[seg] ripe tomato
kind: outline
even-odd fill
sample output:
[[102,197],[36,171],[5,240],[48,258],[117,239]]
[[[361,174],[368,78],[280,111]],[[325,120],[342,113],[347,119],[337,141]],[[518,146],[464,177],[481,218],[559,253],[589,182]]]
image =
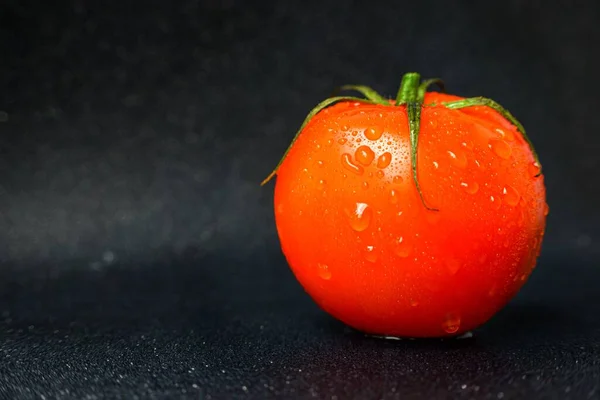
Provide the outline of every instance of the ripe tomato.
[[545,197],[544,179],[537,156],[522,127],[507,111],[491,100],[480,98],[467,99],[437,92],[427,92],[427,87],[436,80],[421,82],[418,73],[405,74],[397,100],[384,99],[369,88],[361,86],[343,87],[361,92],[366,98],[344,96],[327,99],[311,112],[276,170],[275,206],[276,224],[283,252],[298,281],[322,309],[353,328],[372,334],[412,337],[436,337],[462,334],[485,323],[518,292],[531,273],[540,251],[548,208]]

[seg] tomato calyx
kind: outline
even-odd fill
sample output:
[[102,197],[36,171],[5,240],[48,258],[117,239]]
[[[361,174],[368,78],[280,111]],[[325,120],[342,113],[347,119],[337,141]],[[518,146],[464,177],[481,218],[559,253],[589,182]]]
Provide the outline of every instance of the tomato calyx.
[[[429,207],[426,203],[419,183],[417,166],[418,140],[420,128],[421,111],[424,106],[430,107],[441,106],[453,110],[476,106],[484,106],[493,109],[514,125],[521,134],[531,149],[535,162],[541,169],[534,177],[538,177],[542,174],[539,158],[531,141],[528,137],[522,124],[507,110],[493,100],[483,97],[474,97],[454,101],[428,104],[424,105],[424,98],[429,86],[436,84],[442,92],[446,89],[444,83],[440,78],[421,80],[421,74],[414,72],[404,74],[395,100],[387,99],[370,87],[362,85],[344,85],[336,89],[332,96],[322,101],[309,112],[277,165],[269,175],[261,183],[261,187],[269,182],[275,175],[302,131],[314,116],[326,108],[340,102],[348,101],[392,107],[406,107],[409,125],[412,178],[422,203],[428,210],[437,211],[437,209]],[[342,91],[355,91],[361,94],[364,98],[352,96],[341,96],[337,94]]]

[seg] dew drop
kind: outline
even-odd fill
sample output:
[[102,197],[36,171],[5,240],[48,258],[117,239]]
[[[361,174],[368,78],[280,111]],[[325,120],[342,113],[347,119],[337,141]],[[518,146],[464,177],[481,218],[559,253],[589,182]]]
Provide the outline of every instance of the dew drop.
[[492,209],[497,210],[501,207],[501,199],[498,197],[490,196],[490,201],[492,205]]
[[491,139],[489,142],[489,146],[496,155],[503,159],[507,159],[511,157],[512,150],[511,146],[505,141],[500,139]]
[[328,146],[329,146],[333,145],[333,141],[334,143],[333,139],[328,139],[327,142]]
[[473,145],[470,141],[466,141],[461,143],[461,146],[469,150],[472,150],[473,146]]
[[534,162],[528,166],[528,171],[531,176],[536,176],[540,174],[541,168],[540,164],[538,162]]
[[394,176],[393,179],[393,183],[396,184],[401,184],[403,182],[403,178],[400,176]]
[[433,164],[436,169],[440,168],[439,167],[439,166],[438,162],[434,161],[433,160]]
[[549,207],[548,203],[545,203],[544,206],[543,211],[543,215],[546,216],[549,214]]
[[344,145],[347,141],[347,139],[345,138],[340,138],[339,140],[338,138],[338,142],[340,145]]
[[321,180],[318,181],[318,185],[321,190],[324,189],[326,182],[326,181],[321,179]]
[[375,126],[367,129],[364,132],[365,137],[370,140],[373,141],[377,140],[381,137],[383,133],[383,129],[380,127]]
[[390,203],[393,204],[397,204],[399,199],[397,191],[395,189],[391,189],[390,192]]
[[377,172],[377,176],[378,178],[382,178],[386,175],[385,174],[382,170],[378,170]]
[[377,162],[377,167],[381,169],[384,169],[390,165],[392,158],[392,156],[390,152],[386,152],[382,154],[382,155],[378,157]]
[[369,186],[368,182],[364,181],[363,181],[361,185],[362,188],[366,190],[367,188],[368,190]]
[[465,191],[466,193],[471,194],[475,194],[478,192],[479,188],[479,186],[477,182],[472,182],[474,183],[469,184],[465,182],[461,182],[461,186]]
[[328,265],[319,263],[317,266],[317,272],[320,278],[327,280],[331,279],[332,274],[328,266]]
[[509,185],[503,188],[504,200],[509,206],[513,207],[517,205],[519,203],[520,199],[520,195],[517,191],[516,189]]
[[375,247],[373,246],[367,246],[366,248],[365,255],[365,259],[370,262],[373,263],[377,261],[378,256],[375,250]]
[[417,301],[414,299],[410,299],[410,305],[413,307],[415,307],[419,305],[418,301]]
[[444,331],[451,334],[456,332],[460,329],[461,319],[459,315],[455,313],[448,313],[445,318],[444,322],[442,323],[442,327]]
[[509,130],[505,131],[501,129],[497,128],[499,129],[496,129],[496,132],[500,134],[502,138],[508,141],[514,141],[515,139],[514,133],[513,132]]
[[342,163],[344,167],[345,168],[350,171],[358,175],[362,175],[364,172],[364,168],[361,166],[354,163],[353,162],[351,158],[351,155],[345,152],[342,156]]
[[458,167],[462,169],[466,168],[467,164],[467,159],[464,153],[457,151],[458,152],[447,151],[448,154],[452,160],[453,164]]
[[412,248],[411,247],[403,238],[404,237],[399,237],[396,242],[395,250],[395,254],[401,258],[405,258],[409,256],[411,252]]
[[358,147],[355,153],[355,158],[357,161],[365,166],[369,166],[373,161],[375,156],[375,154],[372,149],[368,146],[363,145],[363,146]]
[[455,259],[447,259],[445,262],[446,266],[448,270],[451,275],[455,275],[461,267],[461,265],[459,261]]
[[354,211],[348,213],[349,221],[351,228],[358,232],[361,232],[365,230],[369,227],[372,217],[373,212],[371,208],[365,203],[356,203]]
[[323,167],[324,166],[324,162],[321,160],[319,160],[318,159],[317,164],[319,167]]

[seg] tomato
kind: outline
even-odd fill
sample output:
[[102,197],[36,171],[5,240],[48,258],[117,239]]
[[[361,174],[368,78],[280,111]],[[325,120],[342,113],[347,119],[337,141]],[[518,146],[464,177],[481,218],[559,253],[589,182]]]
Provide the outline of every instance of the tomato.
[[421,81],[420,74],[408,73],[404,77],[396,100],[385,99],[368,87],[358,86],[343,87],[363,93],[364,97],[339,96],[325,100],[310,113],[275,171],[277,176],[274,198],[276,225],[282,250],[299,283],[322,309],[351,327],[370,334],[409,337],[438,337],[459,335],[481,326],[510,301],[530,276],[540,252],[548,210],[543,176],[538,158],[521,125],[509,112],[490,99],[468,98],[426,90],[439,80]]

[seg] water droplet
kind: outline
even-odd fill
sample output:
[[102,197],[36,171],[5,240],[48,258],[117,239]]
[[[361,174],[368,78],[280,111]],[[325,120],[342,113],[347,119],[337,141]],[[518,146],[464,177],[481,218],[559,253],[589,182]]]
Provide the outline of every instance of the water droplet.
[[456,274],[461,267],[461,266],[460,262],[454,259],[447,259],[445,263],[447,268],[451,275],[452,275]]
[[543,215],[546,216],[549,214],[549,207],[548,203],[545,203],[544,206],[543,211]]
[[496,129],[496,132],[500,134],[502,137],[504,139],[508,141],[514,141],[515,139],[514,133],[513,132],[509,130],[505,131],[501,129]]
[[386,152],[382,154],[382,155],[378,157],[377,162],[377,167],[381,169],[384,169],[390,165],[392,158],[392,156],[390,152]]
[[456,332],[460,329],[461,320],[460,316],[456,313],[448,313],[445,318],[444,322],[442,323],[442,327],[444,331],[451,334]]
[[400,176],[394,176],[393,179],[393,183],[396,184],[401,184],[403,182],[403,178]]
[[479,186],[477,182],[472,182],[474,183],[469,184],[465,182],[461,182],[461,186],[465,191],[466,193],[471,194],[475,194],[478,192],[479,188]]
[[412,247],[402,238],[404,237],[399,237],[396,242],[395,250],[395,254],[400,257],[405,258],[409,256],[412,250]]
[[352,134],[352,136],[357,136],[358,135],[358,131],[353,131]]
[[378,256],[375,250],[375,247],[373,246],[368,246],[366,247],[365,258],[366,260],[373,263],[377,261]]
[[440,168],[439,167],[439,166],[438,162],[434,161],[433,160],[433,164],[436,169]]
[[457,151],[458,152],[447,151],[448,154],[452,160],[453,164],[458,167],[462,169],[466,168],[467,164],[467,159],[464,153]]
[[364,181],[363,181],[361,185],[362,188],[366,190],[367,188],[368,190],[369,186],[368,182]]
[[430,126],[433,128],[435,128],[437,125],[437,121],[435,119],[431,119],[429,122]]
[[378,170],[377,172],[377,176],[378,178],[382,178],[386,175],[385,174],[382,170]]
[[345,152],[342,156],[342,163],[345,168],[350,171],[358,175],[362,175],[364,172],[364,168],[361,166],[354,163],[353,162],[351,158],[351,155]]
[[338,142],[340,145],[344,145],[347,141],[347,139],[345,138],[340,138],[339,140],[338,138]]
[[509,185],[503,188],[504,200],[509,206],[513,207],[517,205],[519,203],[520,199],[520,195],[517,191],[516,189]]
[[324,166],[324,162],[321,160],[319,160],[318,159],[317,164],[319,167],[323,167]]
[[512,148],[511,147],[506,141],[499,139],[491,139],[489,142],[489,147],[493,150],[495,154],[504,159],[506,159],[510,158],[512,152]]
[[343,125],[341,128],[341,130],[346,131],[350,128],[346,125]]
[[490,196],[490,200],[492,205],[492,209],[497,210],[501,207],[501,199],[498,197]]
[[328,139],[327,142],[328,146],[334,145],[333,144],[333,139]]
[[520,279],[522,282],[526,280],[527,276],[528,275],[524,273],[524,275],[523,273],[520,277]]
[[356,232],[361,232],[365,230],[369,227],[372,217],[372,209],[365,203],[356,203],[354,211],[348,213],[350,225]]
[[382,135],[384,130],[380,127],[375,126],[377,127],[372,127],[365,130],[364,134],[366,138],[372,141],[378,140]]
[[397,204],[399,199],[397,191],[393,189],[391,189],[390,192],[390,203],[393,204]]
[[410,305],[413,307],[415,307],[419,305],[418,301],[417,301],[414,299],[410,299]]
[[471,150],[473,148],[473,144],[469,141],[466,141],[461,143],[461,146],[469,150]]
[[332,274],[327,264],[318,264],[317,267],[317,272],[320,278],[327,280],[331,279]]
[[528,166],[528,171],[531,176],[536,176],[540,174],[541,168],[540,164],[538,162],[534,162]]
[[321,179],[321,180],[318,181],[318,185],[321,190],[324,189],[326,181]]
[[363,146],[358,147],[355,153],[355,158],[357,161],[365,166],[369,166],[373,161],[375,156],[375,154],[372,149],[368,146],[363,145]]

